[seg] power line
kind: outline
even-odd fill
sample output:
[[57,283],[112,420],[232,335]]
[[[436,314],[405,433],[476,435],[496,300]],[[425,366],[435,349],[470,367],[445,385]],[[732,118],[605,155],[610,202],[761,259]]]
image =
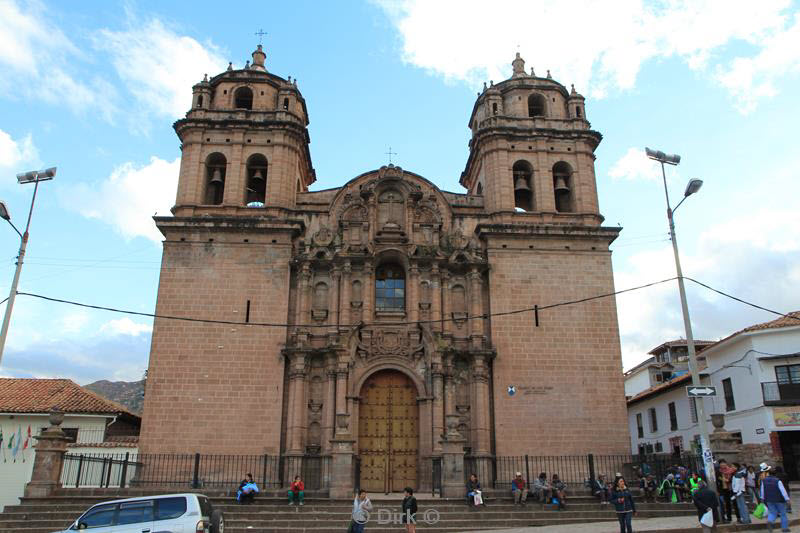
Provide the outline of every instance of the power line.
[[779,312],[739,298],[712,287],[689,277],[684,276],[684,278],[697,284],[711,291],[734,300],[744,304],[779,316],[796,320],[800,323],[800,316],[796,316]]
[[[246,326],[280,327],[330,328],[332,324],[298,324],[259,322],[245,322],[185,317],[147,313],[89,304],[32,293],[18,292],[18,295],[32,297],[52,302],[99,310],[146,317],[192,322],[216,324]],[[514,315],[529,312],[534,312],[601,299],[658,285],[678,279],[674,277],[639,286],[584,298],[545,305],[508,311],[475,315],[468,315],[462,318],[447,318],[417,321],[393,322],[392,325],[404,325],[427,324],[462,321],[476,319],[485,319],[490,317]],[[370,325],[364,322],[357,324],[340,324],[336,326],[345,328]]]

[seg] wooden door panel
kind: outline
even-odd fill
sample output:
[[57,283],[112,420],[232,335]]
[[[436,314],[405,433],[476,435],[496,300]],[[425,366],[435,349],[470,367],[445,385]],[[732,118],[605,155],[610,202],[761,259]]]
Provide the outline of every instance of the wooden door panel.
[[380,492],[388,490],[395,492],[402,491],[407,485],[416,488],[418,440],[418,410],[416,398],[416,388],[408,377],[399,372],[387,371],[376,373],[367,380],[362,389],[359,422],[359,447],[361,458],[361,487],[369,491]]

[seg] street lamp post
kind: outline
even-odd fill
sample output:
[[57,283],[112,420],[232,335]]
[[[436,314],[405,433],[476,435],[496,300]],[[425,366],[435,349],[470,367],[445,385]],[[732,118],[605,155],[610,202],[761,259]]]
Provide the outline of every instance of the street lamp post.
[[20,184],[34,183],[35,185],[30,208],[24,233],[20,233],[16,226],[11,222],[11,217],[10,212],[5,203],[0,202],[0,217],[6,220],[18,234],[21,240],[15,272],[10,291],[0,332],[0,362],[1,364],[12,311],[24,258],[29,235],[29,229],[37,192],[39,182],[53,179],[56,173],[56,167],[52,167],[44,170],[34,171],[18,174],[17,179]]
[[[687,185],[683,198],[673,210],[670,205],[664,165],[669,164],[675,166],[680,163],[680,156],[676,154],[670,154],[645,148],[648,157],[660,163],[667,207],[667,215],[669,224],[670,238],[672,243],[677,274],[678,283],[689,358],[689,367],[692,378],[692,384],[695,388],[701,386],[699,371],[684,282],[675,231],[674,213],[687,197],[699,190],[703,183],[700,179],[691,179]],[[709,488],[716,493],[716,483],[712,452],[707,428],[703,398],[694,398],[701,434],[701,448],[703,461]]]

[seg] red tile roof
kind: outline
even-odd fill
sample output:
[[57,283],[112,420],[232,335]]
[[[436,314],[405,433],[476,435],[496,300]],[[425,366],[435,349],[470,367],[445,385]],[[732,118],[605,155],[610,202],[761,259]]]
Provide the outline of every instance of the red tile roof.
[[[684,339],[679,339],[677,340],[669,341],[665,342],[649,351],[648,354],[655,355],[665,350],[669,347],[687,346],[687,341]],[[715,343],[715,341],[698,340],[694,340],[695,347],[698,353],[703,349],[708,346]]]
[[0,412],[13,413],[48,413],[53,407],[57,407],[67,413],[115,415],[124,414],[139,418],[122,405],[104,398],[80,386],[68,379],[39,379],[17,378],[0,378]]
[[692,378],[690,373],[687,373],[656,386],[641,392],[632,397],[627,400],[627,404],[630,405],[660,392],[677,386],[685,382],[690,382]]
[[746,332],[786,327],[800,326],[800,310],[786,314],[789,316],[783,316],[771,321],[766,322],[747,327],[740,332]]

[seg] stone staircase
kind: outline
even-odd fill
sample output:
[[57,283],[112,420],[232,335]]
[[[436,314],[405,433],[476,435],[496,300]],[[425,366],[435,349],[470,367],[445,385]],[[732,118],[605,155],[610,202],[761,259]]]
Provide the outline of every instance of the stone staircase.
[[[510,497],[502,496],[488,499],[486,507],[469,509],[462,499],[452,500],[434,498],[423,494],[417,496],[419,505],[418,526],[419,531],[454,532],[500,529],[519,527],[605,521],[617,521],[612,506],[600,506],[597,501],[587,495],[570,497],[566,510],[558,511],[551,505],[543,506],[536,502],[530,502],[524,507],[514,506]],[[214,505],[225,513],[226,533],[278,532],[339,533],[347,531],[352,501],[308,498],[304,507],[288,506],[285,499],[274,496],[261,497],[252,505],[241,506],[236,504],[230,495],[218,492],[204,491]],[[81,489],[66,491],[50,498],[25,498],[20,505],[7,506],[0,516],[0,533],[49,533],[66,528],[92,504],[107,500],[156,494],[164,491]],[[379,495],[372,500],[374,509],[367,530],[371,533],[385,533],[403,531],[399,521],[400,498],[384,499]],[[637,504],[638,519],[692,515],[695,509],[689,504],[642,504]],[[438,520],[431,524],[425,522],[425,517]]]

